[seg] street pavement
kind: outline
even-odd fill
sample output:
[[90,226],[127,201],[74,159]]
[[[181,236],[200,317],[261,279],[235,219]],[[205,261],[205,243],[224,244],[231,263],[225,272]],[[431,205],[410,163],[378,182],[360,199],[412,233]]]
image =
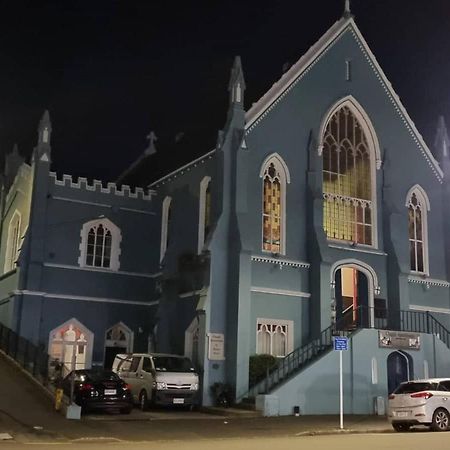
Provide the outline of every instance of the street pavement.
[[[265,418],[252,411],[237,409],[210,408],[192,412],[175,409],[160,409],[143,412],[136,409],[129,415],[123,415],[113,412],[83,416],[81,420],[67,420],[59,413],[54,411],[51,401],[43,388],[38,385],[23,373],[22,369],[11,363],[4,355],[0,354],[0,450],[6,445],[7,441],[1,441],[2,437],[11,436],[14,442],[23,444],[30,443],[110,443],[128,441],[138,442],[159,441],[198,441],[215,439],[293,437],[309,436],[341,433],[338,416],[295,416]],[[344,433],[385,433],[392,431],[385,417],[371,416],[345,416],[344,421]]]

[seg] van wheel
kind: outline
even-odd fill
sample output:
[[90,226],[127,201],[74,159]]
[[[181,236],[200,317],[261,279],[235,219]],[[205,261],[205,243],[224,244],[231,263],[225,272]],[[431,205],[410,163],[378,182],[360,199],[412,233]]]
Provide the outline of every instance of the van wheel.
[[438,408],[434,413],[433,415],[431,427],[434,431],[445,431],[449,429],[450,422],[450,418],[449,414],[446,410],[442,408]]
[[142,411],[146,411],[148,408],[148,399],[147,394],[145,390],[142,390],[139,395],[139,404],[140,408]]

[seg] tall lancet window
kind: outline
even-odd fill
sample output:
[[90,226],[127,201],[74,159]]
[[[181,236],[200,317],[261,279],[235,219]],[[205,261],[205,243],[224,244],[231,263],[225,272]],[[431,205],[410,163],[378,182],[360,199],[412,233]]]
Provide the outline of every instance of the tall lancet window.
[[375,220],[372,181],[371,156],[368,138],[360,122],[349,107],[343,106],[334,113],[327,123],[323,138],[323,225],[325,233],[329,239],[348,241],[359,244],[373,245],[374,238],[373,221]]
[[161,234],[160,255],[160,261],[162,261],[164,257],[170,241],[170,237],[171,209],[171,197],[167,196],[164,200],[162,206]]
[[6,246],[5,263],[4,268],[4,272],[8,272],[14,269],[17,265],[17,261],[19,256],[21,243],[21,235],[20,231],[21,225],[21,214],[16,210],[13,215],[9,224],[8,228],[8,232]]
[[211,183],[211,179],[209,176],[205,176],[202,180],[200,184],[199,207],[198,242],[198,253],[200,254],[203,250],[204,244],[207,237],[209,233],[211,225],[211,191],[210,187]]
[[419,188],[414,188],[408,195],[407,205],[408,209],[409,236],[410,252],[410,265],[411,271],[424,274],[428,274],[428,260],[427,237],[427,209],[429,209],[429,203],[425,193]]
[[262,247],[264,251],[285,254],[285,222],[286,208],[285,204],[286,192],[286,183],[290,183],[289,173],[285,164],[279,155],[275,154],[266,159],[263,165],[260,175],[263,179],[262,229],[263,237]]

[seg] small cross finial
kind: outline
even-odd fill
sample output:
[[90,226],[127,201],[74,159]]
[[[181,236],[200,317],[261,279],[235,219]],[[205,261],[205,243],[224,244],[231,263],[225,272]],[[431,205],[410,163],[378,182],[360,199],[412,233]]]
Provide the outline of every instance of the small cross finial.
[[153,131],[149,131],[151,132],[146,136],[147,140],[148,138],[149,144],[145,152],[145,153],[150,155],[157,152],[156,151],[155,143],[158,139],[154,132]]

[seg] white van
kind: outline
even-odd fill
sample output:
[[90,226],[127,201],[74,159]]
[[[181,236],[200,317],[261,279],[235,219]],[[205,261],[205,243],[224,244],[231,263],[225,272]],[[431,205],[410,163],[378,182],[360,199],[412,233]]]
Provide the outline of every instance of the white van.
[[126,355],[122,354],[116,355],[112,368],[130,387],[135,403],[139,403],[142,410],[147,409],[149,405],[185,405],[191,409],[198,401],[199,378],[189,358],[177,355],[153,353],[135,353]]

